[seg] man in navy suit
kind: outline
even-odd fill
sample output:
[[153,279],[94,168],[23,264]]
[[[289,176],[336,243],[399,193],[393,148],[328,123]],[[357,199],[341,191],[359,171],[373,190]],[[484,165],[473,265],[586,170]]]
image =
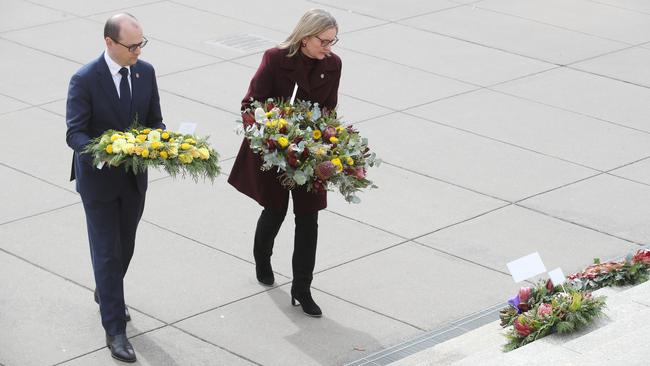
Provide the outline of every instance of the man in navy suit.
[[104,29],[105,51],[99,58],[82,67],[71,79],[68,92],[66,118],[67,129],[66,138],[67,144],[74,150],[72,166],[71,180],[76,179],[76,189],[80,193],[85,211],[92,263],[96,285],[95,300],[99,303],[102,323],[106,333],[106,341],[113,357],[124,362],[136,362],[135,352],[126,335],[126,321],[131,319],[125,305],[123,280],[133,254],[137,227],[143,212],[147,185],[147,173],[135,175],[121,167],[114,167],[107,164],[94,165],[91,156],[82,152],[91,139],[99,136],[108,129],[125,130],[137,119],[137,123],[153,128],[165,128],[162,119],[155,73],[152,65],[137,59],[147,42],[139,23],[131,14],[117,14],[108,19]]

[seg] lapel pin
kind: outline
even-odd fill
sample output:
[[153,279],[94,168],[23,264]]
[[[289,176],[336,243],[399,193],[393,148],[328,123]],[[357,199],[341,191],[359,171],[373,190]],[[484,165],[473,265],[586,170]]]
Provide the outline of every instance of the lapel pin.
[[135,77],[138,78],[139,78],[139,73],[135,73]]
[[324,74],[320,74],[320,78],[323,79],[324,78]]

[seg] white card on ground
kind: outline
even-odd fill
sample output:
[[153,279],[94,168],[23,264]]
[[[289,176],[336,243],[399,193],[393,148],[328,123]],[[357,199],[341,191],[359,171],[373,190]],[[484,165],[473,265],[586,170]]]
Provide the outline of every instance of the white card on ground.
[[538,252],[533,253],[528,255],[507,263],[507,267],[515,282],[517,283],[547,271]]
[[188,122],[184,122],[182,123],[181,123],[177,131],[178,133],[183,134],[188,134],[193,135],[195,131],[197,124],[195,123]]
[[566,278],[561,269],[562,268],[557,268],[547,273],[549,276],[554,286],[558,286],[562,284],[566,281]]

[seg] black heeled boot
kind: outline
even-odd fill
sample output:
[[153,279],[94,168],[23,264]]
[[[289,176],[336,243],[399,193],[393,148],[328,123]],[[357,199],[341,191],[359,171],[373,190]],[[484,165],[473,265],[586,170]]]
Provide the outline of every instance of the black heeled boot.
[[272,253],[275,238],[287,212],[276,212],[265,208],[262,212],[258,220],[255,235],[253,252],[256,265],[256,276],[258,281],[262,284],[268,286],[272,286],[275,281],[273,272],[270,260]]
[[318,212],[304,215],[297,215],[295,219],[296,226],[295,228],[294,251],[292,260],[293,274],[293,281],[291,291],[291,299],[292,305],[297,306],[296,301],[302,308],[303,312],[307,315],[314,317],[322,317],[322,311],[312,298],[310,290],[315,264],[318,224],[317,225]]

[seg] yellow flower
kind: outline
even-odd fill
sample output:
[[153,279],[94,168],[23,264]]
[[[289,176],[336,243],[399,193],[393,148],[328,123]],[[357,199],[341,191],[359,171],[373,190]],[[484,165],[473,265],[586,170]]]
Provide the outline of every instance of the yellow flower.
[[308,111],[306,114],[307,118],[310,119],[312,118],[313,114],[311,111]]
[[134,153],[137,155],[141,155],[143,150],[144,150],[144,147],[140,146],[135,146],[134,149]]
[[175,141],[175,139],[174,138],[170,138],[169,143],[174,143]]
[[113,148],[112,144],[110,144],[106,146],[105,150],[108,154],[112,154],[113,152]]
[[169,156],[174,157],[178,155],[178,148],[176,144],[172,144],[174,145],[170,146],[168,151],[169,155]]
[[118,139],[122,137],[121,135],[116,133],[117,134],[113,134],[111,137],[111,142],[113,142]]
[[348,166],[352,166],[354,165],[354,161],[351,157],[347,157],[346,159],[346,163]]
[[162,129],[158,128],[155,130],[162,133],[164,131]]
[[161,151],[160,153],[160,157],[163,159],[167,159],[168,157],[168,153],[165,151]]
[[284,107],[284,110],[285,114],[289,114],[291,112],[292,108],[290,107]]
[[316,150],[316,155],[319,156],[324,156],[327,152],[326,148],[320,147]]
[[268,120],[265,124],[266,127],[269,128],[272,126],[271,122],[269,121]]
[[313,133],[313,137],[315,140],[319,140],[321,138],[322,134],[323,133],[319,130],[314,130]]
[[288,123],[285,119],[281,118],[280,120],[279,118],[278,124],[280,128],[284,127],[288,125]]
[[196,141],[192,138],[188,138],[183,141],[190,144],[196,144]]
[[283,149],[287,147],[289,144],[289,142],[287,138],[283,136],[277,139],[277,141],[278,145]]
[[345,130],[346,129],[342,126],[340,125],[336,127],[337,134],[339,134]]
[[165,140],[169,139],[170,136],[168,132],[163,132],[161,135],[162,139]]
[[143,158],[147,158],[149,155],[149,150],[145,148],[145,149],[142,150],[141,155]]
[[193,148],[190,152],[193,158],[199,158],[200,156],[200,154],[198,150],[199,149]]
[[163,145],[164,144],[159,141],[153,141],[151,144],[151,148],[154,149],[158,149],[163,146]]
[[133,154],[135,146],[133,143],[127,143],[123,145],[122,151],[126,154]]
[[331,160],[332,164],[334,164],[336,168],[337,171],[340,172],[344,169],[343,168],[341,160],[338,158],[334,158],[332,159]]
[[268,118],[269,118],[274,114],[271,112],[266,112],[265,116]]
[[147,135],[145,134],[149,134],[151,131],[152,130],[148,128],[143,130],[142,129],[141,133]]
[[144,142],[146,140],[147,136],[143,134],[140,134],[136,136],[136,140],[140,143]]
[[182,154],[178,157],[181,162],[187,164],[191,163],[193,160],[192,156],[188,154]]
[[210,155],[210,153],[208,149],[204,147],[200,148],[199,147],[198,151],[202,160],[205,160],[209,159]]
[[187,150],[190,149],[191,145],[188,143],[182,143],[181,145],[181,149],[183,150]]
[[333,136],[331,137],[329,138],[331,139],[329,139],[332,144],[338,143],[339,141],[339,139],[337,137]]

